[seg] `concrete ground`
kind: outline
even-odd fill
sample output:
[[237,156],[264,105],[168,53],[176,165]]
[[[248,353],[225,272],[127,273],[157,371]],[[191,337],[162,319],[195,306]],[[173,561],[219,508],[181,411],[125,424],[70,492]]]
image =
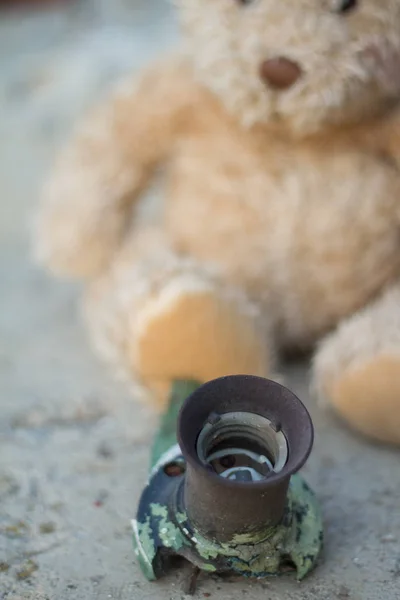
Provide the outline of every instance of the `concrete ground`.
[[[92,0],[40,15],[0,18],[0,478],[0,598],[10,600],[134,600],[138,599],[177,600],[185,597],[182,586],[188,573],[181,571],[154,585],[146,582],[137,568],[132,550],[130,524],[146,474],[149,446],[156,424],[154,416],[138,401],[139,393],[131,393],[99,364],[89,348],[77,311],[78,289],[50,279],[30,263],[28,225],[41,182],[53,156],[77,116],[124,71],[136,67],[174,41],[175,29],[167,5],[158,0]],[[319,568],[301,585],[291,577],[259,582],[244,582],[234,579],[200,578],[197,598],[268,600],[393,600],[400,599],[400,482],[399,453],[370,445],[355,437],[307,398],[307,370],[300,365],[287,370],[289,385],[307,402],[315,421],[316,446],[304,473],[321,499],[326,526],[326,548]]]

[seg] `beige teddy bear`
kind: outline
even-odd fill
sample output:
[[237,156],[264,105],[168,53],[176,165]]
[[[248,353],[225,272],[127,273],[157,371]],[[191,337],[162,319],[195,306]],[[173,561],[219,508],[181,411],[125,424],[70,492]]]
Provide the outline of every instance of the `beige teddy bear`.
[[[103,355],[160,394],[172,379],[193,378],[203,381],[225,374],[244,373],[272,375],[276,359],[288,350],[307,350],[316,346],[312,378],[312,388],[357,430],[379,440],[400,444],[400,0],[177,0],[184,36],[183,50],[146,70],[138,80],[125,82],[112,99],[93,112],[60,158],[46,192],[37,223],[37,255],[56,274],[86,279],[85,311],[95,343]],[[143,222],[143,193],[157,174],[163,182],[163,203],[155,221]]]

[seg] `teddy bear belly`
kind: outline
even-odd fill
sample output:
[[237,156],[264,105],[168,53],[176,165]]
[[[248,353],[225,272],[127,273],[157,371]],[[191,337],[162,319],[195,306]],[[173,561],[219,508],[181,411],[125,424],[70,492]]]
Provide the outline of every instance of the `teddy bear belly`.
[[383,189],[380,201],[365,198],[360,204],[343,202],[341,190],[337,187],[337,198],[333,197],[329,202],[309,193],[283,197],[281,187],[263,201],[249,194],[246,201],[240,194],[214,190],[205,191],[202,185],[201,194],[177,189],[167,208],[167,228],[178,249],[195,257],[218,266],[223,276],[236,285],[244,286],[252,296],[266,307],[275,324],[283,346],[308,346],[340,320],[362,307],[386,285],[400,275],[400,239],[398,225],[394,220],[394,196],[388,194],[389,189]]

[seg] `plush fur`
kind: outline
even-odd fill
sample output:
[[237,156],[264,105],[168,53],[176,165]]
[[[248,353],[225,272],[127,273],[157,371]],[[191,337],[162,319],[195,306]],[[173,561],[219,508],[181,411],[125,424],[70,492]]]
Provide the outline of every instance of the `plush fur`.
[[[400,442],[400,0],[361,0],[352,9],[342,13],[343,0],[177,0],[184,36],[183,50],[146,70],[140,78],[125,83],[106,104],[93,111],[59,159],[45,195],[36,226],[37,256],[56,273],[87,279],[86,313],[96,345],[106,357],[160,392],[172,378],[183,377],[209,378],[235,372],[270,375],[282,350],[316,348],[312,388],[358,430],[381,441]],[[164,175],[164,206],[158,222],[145,229],[137,217],[142,194],[162,166]],[[262,62],[280,56],[298,63],[302,76],[287,89],[276,89],[260,76]]]

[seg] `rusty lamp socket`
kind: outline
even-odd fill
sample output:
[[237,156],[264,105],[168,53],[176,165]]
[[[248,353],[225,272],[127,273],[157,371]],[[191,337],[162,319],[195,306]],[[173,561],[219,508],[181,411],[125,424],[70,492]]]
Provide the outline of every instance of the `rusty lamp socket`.
[[[312,422],[308,412],[299,399],[289,390],[275,382],[258,377],[242,376],[230,376],[207,383],[198,389],[186,400],[179,415],[178,428],[178,440],[186,466],[183,499],[189,519],[203,535],[221,542],[229,542],[235,535],[254,534],[279,524],[283,517],[290,477],[302,467],[311,452],[314,435]],[[209,435],[209,452],[218,447],[243,449],[269,458],[272,468],[266,476],[255,481],[245,470],[239,472],[241,479],[221,477],[199,454],[198,440],[206,425],[211,425]],[[287,461],[275,473],[274,434],[285,440],[287,445]],[[229,422],[224,426],[224,415],[239,414],[236,427]],[[248,415],[254,416],[254,422],[242,423]],[[260,416],[267,421],[263,429],[263,420]]]
[[169,568],[173,557],[184,557],[198,569],[206,572],[231,573],[261,578],[286,572],[289,564],[301,580],[315,565],[323,543],[322,521],[315,495],[297,472],[307,460],[313,445],[313,425],[306,407],[291,391],[277,383],[260,377],[235,375],[214,380],[202,385],[196,382],[176,382],[154,446],[150,478],[142,494],[136,518],[132,521],[135,552],[143,572],[149,580],[159,579]]

